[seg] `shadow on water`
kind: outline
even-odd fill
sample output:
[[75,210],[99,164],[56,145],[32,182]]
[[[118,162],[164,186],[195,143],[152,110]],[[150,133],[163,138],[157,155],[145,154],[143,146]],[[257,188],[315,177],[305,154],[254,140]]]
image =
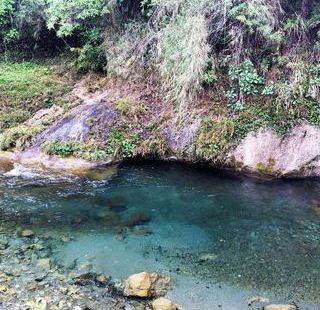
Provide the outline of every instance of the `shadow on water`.
[[[123,165],[116,176],[110,180],[96,182],[79,179],[47,180],[0,177],[0,220],[2,226],[13,226],[37,230],[39,235],[46,233],[57,234],[68,234],[80,242],[57,246],[56,259],[67,266],[67,260],[78,259],[77,255],[90,249],[98,259],[94,260],[100,267],[110,263],[110,259],[103,260],[106,242],[113,244],[109,236],[116,237],[117,242],[122,242],[126,247],[124,252],[119,252],[119,257],[129,255],[140,255],[151,260],[155,267],[159,262],[165,270],[216,282],[225,282],[240,286],[271,291],[292,299],[298,299],[313,303],[320,303],[319,291],[320,283],[320,183],[314,180],[296,181],[264,181],[213,173],[208,169],[165,163],[148,162]],[[141,260],[141,267],[138,260],[135,266],[143,271],[145,260]],[[113,267],[125,270],[119,261]],[[116,248],[112,253],[107,255],[116,255]],[[90,238],[81,243],[82,238]]]

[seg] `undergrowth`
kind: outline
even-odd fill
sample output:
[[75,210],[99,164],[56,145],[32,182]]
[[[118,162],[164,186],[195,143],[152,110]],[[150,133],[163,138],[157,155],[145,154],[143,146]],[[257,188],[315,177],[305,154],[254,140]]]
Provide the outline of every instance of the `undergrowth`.
[[23,122],[32,116],[38,109],[50,107],[54,104],[60,105],[64,103],[62,96],[70,90],[71,82],[70,78],[56,69],[45,63],[24,62],[18,63],[0,62],[0,132],[7,128],[15,126]]

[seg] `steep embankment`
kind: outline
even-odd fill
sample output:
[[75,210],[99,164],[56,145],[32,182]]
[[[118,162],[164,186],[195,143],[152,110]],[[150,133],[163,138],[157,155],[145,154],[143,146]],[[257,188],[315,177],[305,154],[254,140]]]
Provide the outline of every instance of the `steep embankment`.
[[139,83],[118,81],[90,74],[87,78],[76,84],[72,92],[65,97],[69,102],[69,109],[63,109],[56,105],[46,109],[41,109],[30,119],[20,126],[18,131],[13,127],[3,133],[1,139],[2,149],[7,150],[0,155],[1,162],[15,162],[56,171],[78,172],[84,169],[90,169],[98,165],[113,164],[130,157],[158,158],[166,160],[208,164],[215,167],[259,175],[282,177],[311,177],[320,175],[320,129],[305,122],[299,122],[287,133],[281,135],[268,127],[258,117],[253,125],[249,119],[255,117],[249,113],[248,120],[237,119],[203,100],[187,112],[178,117],[176,111],[157,96],[154,86]]

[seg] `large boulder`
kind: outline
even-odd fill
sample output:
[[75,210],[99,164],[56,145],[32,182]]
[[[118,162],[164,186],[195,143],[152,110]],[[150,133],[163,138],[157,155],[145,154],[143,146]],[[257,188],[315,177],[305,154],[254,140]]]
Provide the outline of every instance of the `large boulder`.
[[152,297],[161,296],[165,295],[168,290],[171,286],[171,280],[169,276],[165,276],[155,272],[150,273],[148,272],[142,272],[142,273],[131,275],[125,282],[124,292],[124,296],[147,297]]
[[229,154],[230,165],[242,171],[246,171],[250,172],[279,177],[311,177],[320,176],[320,128],[304,123],[294,127],[286,136],[280,136],[270,129],[261,129],[254,133],[249,134],[236,149]]

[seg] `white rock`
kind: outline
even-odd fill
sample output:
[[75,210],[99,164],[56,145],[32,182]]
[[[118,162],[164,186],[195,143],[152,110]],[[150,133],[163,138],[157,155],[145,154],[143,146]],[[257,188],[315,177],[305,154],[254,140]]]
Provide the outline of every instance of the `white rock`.
[[177,308],[175,304],[170,300],[163,297],[160,297],[152,302],[152,306],[153,310],[176,310]]

